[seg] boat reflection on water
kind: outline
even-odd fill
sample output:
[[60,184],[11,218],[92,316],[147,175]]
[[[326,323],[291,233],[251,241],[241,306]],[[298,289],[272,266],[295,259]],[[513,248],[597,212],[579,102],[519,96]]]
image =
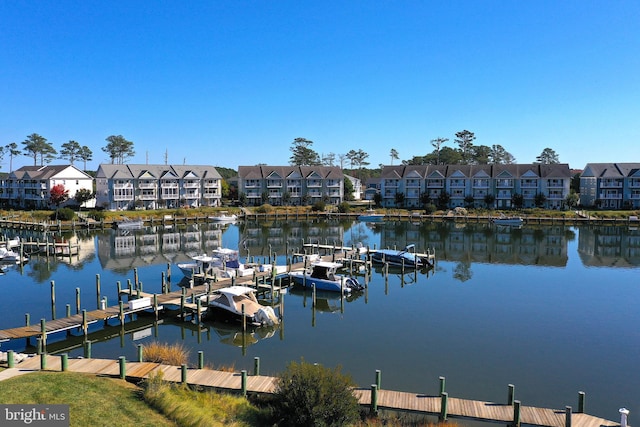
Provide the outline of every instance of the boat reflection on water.
[[355,301],[365,293],[362,291],[349,293],[342,296],[338,293],[329,291],[317,290],[315,292],[315,306],[313,302],[314,291],[310,289],[295,286],[287,290],[287,293],[302,300],[303,307],[310,307],[317,311],[331,313],[344,312],[344,302],[349,303]]
[[218,336],[221,343],[244,349],[243,354],[247,347],[257,343],[261,340],[267,339],[273,337],[280,328],[280,324],[269,326],[248,326],[244,332],[241,325],[238,324],[214,320],[204,320],[203,324],[215,332]]

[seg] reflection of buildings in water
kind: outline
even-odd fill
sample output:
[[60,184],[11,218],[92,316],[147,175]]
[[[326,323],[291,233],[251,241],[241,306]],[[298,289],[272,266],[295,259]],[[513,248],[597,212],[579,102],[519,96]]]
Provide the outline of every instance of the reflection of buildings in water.
[[437,260],[468,262],[560,266],[566,265],[568,258],[568,243],[567,228],[562,226],[527,227],[519,228],[489,226],[488,224],[456,224],[446,223],[416,224],[397,222],[382,225],[381,248],[401,248],[409,244],[416,244],[416,252],[424,252],[428,249],[435,249]]
[[245,250],[253,256],[268,256],[270,250],[278,254],[294,251],[301,252],[305,243],[335,244],[342,245],[344,234],[343,226],[325,222],[275,221],[271,223],[251,222],[245,223],[240,232],[240,250]]
[[142,230],[125,232],[115,230],[97,236],[98,257],[103,268],[111,270],[129,270],[135,267],[167,263],[183,262],[189,260],[192,255],[205,253],[212,248],[219,247],[222,240],[222,228],[218,224],[188,225],[182,229],[174,227],[148,227]]
[[[83,239],[75,236],[70,239],[72,250],[72,256],[68,257],[68,251],[66,251],[67,255],[59,256],[61,262],[72,265],[76,265],[81,264],[95,256],[96,252],[95,242],[93,238]],[[74,251],[77,246],[77,253]]]
[[640,230],[619,226],[609,226],[589,227],[585,226],[579,228],[578,251],[580,258],[584,265],[588,266],[617,267],[635,267],[640,265]]

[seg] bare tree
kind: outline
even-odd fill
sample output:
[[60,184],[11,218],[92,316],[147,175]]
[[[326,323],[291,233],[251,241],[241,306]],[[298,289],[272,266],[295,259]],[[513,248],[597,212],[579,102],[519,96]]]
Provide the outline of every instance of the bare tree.
[[435,164],[440,164],[440,150],[442,145],[448,141],[450,140],[447,138],[437,137],[439,138],[434,139],[430,141],[432,145],[435,149],[437,158],[437,163]]

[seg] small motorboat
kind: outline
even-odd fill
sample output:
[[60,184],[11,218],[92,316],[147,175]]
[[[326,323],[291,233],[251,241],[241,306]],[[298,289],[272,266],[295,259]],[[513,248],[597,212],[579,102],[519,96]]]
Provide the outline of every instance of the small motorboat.
[[257,300],[254,289],[244,286],[230,286],[213,291],[211,294],[200,297],[201,303],[207,308],[205,316],[216,320],[238,321],[242,322],[244,317],[248,325],[261,326],[272,326],[280,322],[272,307],[261,305]]
[[496,218],[492,218],[491,221],[493,224],[500,225],[517,227],[521,226],[525,223],[522,217],[516,216],[507,216],[503,214]]
[[289,277],[297,284],[307,288],[316,288],[316,290],[321,290],[348,293],[365,289],[355,278],[344,275],[336,274],[337,269],[341,268],[343,264],[332,262],[320,261],[313,264],[305,270],[293,271],[289,273]]
[[194,274],[199,275],[204,275],[212,277],[217,274],[220,264],[220,259],[206,255],[193,256],[191,262],[179,263],[177,265],[187,279],[192,279]]
[[402,266],[406,268],[419,268],[430,267],[433,265],[429,254],[423,254],[412,252],[415,249],[415,245],[411,244],[400,250],[384,249],[375,251],[371,253],[371,258],[372,262],[382,264],[387,264],[395,266]]
[[21,258],[19,253],[16,252],[1,245],[0,250],[0,263],[7,264],[19,264],[27,261],[27,256],[25,255]]
[[217,222],[234,222],[238,220],[238,219],[237,215],[233,214],[229,214],[225,211],[221,211],[219,214],[212,216],[207,217],[210,221]]
[[385,214],[380,213],[376,213],[374,209],[369,209],[362,214],[357,217],[358,220],[364,222],[380,222],[384,220]]

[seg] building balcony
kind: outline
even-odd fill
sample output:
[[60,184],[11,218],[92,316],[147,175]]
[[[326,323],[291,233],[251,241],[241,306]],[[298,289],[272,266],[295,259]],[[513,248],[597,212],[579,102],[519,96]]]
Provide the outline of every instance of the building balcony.
[[496,198],[499,199],[511,199],[512,197],[512,193],[510,192],[500,191],[496,194]]
[[218,187],[218,183],[216,182],[207,182],[205,181],[203,185],[205,189],[206,188],[216,188]]
[[427,181],[427,187],[430,188],[443,188],[444,186],[444,182],[442,181]]
[[153,189],[157,188],[157,183],[138,183],[138,188],[143,189]]
[[308,182],[307,183],[307,188],[321,188],[322,186],[322,182],[320,181],[310,181]]
[[133,189],[133,184],[131,183],[125,183],[123,184],[115,184],[113,185],[113,189],[121,190],[124,189]]
[[115,196],[115,194],[112,198],[113,201],[132,201],[133,199],[133,195],[119,195]]
[[268,182],[267,184],[267,188],[281,188],[283,187],[283,183],[281,182]]
[[179,184],[178,183],[174,183],[166,182],[165,183],[161,183],[160,187],[164,189],[173,188],[179,188]]
[[629,198],[635,200],[640,199],[640,193],[632,193]]
[[547,199],[554,200],[561,200],[565,198],[562,193],[551,193],[547,195]]
[[188,193],[183,195],[184,198],[186,199],[190,199],[190,200],[194,199],[198,199],[200,198],[200,194],[198,192],[194,192],[192,193]]
[[465,188],[466,186],[467,185],[463,182],[450,182],[449,187],[452,188]]
[[183,188],[200,188],[200,182],[184,182],[183,184]]
[[599,198],[603,200],[621,200],[622,198],[622,194],[616,193],[600,193]]
[[553,181],[551,182],[547,182],[547,188],[563,188],[564,186],[564,182],[560,181]]
[[536,182],[524,182],[520,184],[521,188],[538,188],[538,183]]
[[166,193],[168,194],[162,194],[161,197],[164,200],[176,200],[180,197],[176,194],[172,194]]
[[329,184],[328,182],[326,186],[329,188],[336,188],[341,186],[342,185],[338,182],[330,182]]
[[602,180],[600,183],[600,187],[603,188],[621,188],[624,186],[623,185],[622,181],[610,181]]
[[244,188],[260,188],[261,186],[261,184],[256,182],[245,182],[244,184]]
[[156,200],[157,197],[155,193],[150,193],[148,194],[140,194],[138,198],[141,200],[149,201],[150,200]]

